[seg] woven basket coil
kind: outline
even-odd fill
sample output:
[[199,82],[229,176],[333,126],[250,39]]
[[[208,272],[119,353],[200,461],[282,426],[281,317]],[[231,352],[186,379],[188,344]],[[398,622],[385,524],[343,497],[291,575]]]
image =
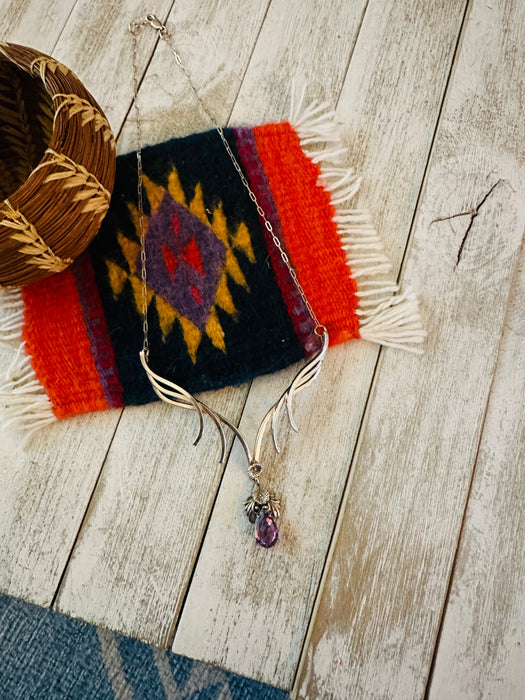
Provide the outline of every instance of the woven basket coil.
[[115,175],[115,140],[108,122],[97,103],[72,72],[53,58],[33,49],[9,43],[0,43],[0,286],[21,286],[64,270],[87,246],[98,230],[109,204]]

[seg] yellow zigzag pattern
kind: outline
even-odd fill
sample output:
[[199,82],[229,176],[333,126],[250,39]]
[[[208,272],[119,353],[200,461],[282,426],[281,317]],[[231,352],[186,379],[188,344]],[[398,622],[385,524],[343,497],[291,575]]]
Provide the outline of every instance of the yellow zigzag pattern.
[[[210,313],[205,332],[215,347],[226,353],[224,333],[215,308],[220,308],[235,318],[237,311],[228,287],[228,277],[249,291],[249,287],[236,257],[235,250],[242,251],[251,263],[255,263],[255,257],[251,244],[250,234],[246,225],[242,221],[234,233],[230,233],[221,203],[212,211],[205,209],[201,184],[196,185],[194,198],[188,204],[177,171],[173,169],[168,178],[168,190],[173,199],[184,206],[205,224],[209,226],[226,247],[226,256],[224,268],[218,284],[215,303]],[[121,294],[127,280],[130,281],[138,313],[142,313],[142,283],[139,272],[136,268],[136,261],[140,252],[140,246],[119,232],[117,238],[129,268],[129,273],[113,261],[106,261],[110,283],[115,299]],[[175,321],[179,321],[188,352],[194,364],[203,333],[192,322],[174,309],[161,297],[148,288],[148,306],[154,297],[164,341],[170,333]],[[163,199],[166,192],[165,188],[152,182],[147,176],[143,174],[143,185],[150,204],[152,215],[155,214]],[[139,212],[132,203],[128,204],[136,230],[140,231],[139,220]],[[150,220],[145,216],[144,226],[146,231]]]

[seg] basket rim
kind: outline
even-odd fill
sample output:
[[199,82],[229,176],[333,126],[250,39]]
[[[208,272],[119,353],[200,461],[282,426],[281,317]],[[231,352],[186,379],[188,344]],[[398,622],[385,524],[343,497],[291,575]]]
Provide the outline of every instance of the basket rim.
[[[23,209],[30,200],[37,179],[41,182],[44,176],[38,171],[45,169],[49,174],[44,182],[64,176],[59,174],[53,175],[53,167],[72,168],[71,164],[97,184],[106,197],[108,206],[113,186],[116,155],[115,140],[108,121],[97,102],[72,70],[48,54],[31,47],[9,42],[0,42],[0,63],[13,65],[40,83],[44,92],[51,97],[53,118],[51,137],[38,163],[33,165],[24,182],[0,202],[0,233],[0,246],[13,237],[12,230],[7,231],[6,218],[13,209]],[[67,139],[69,122],[78,111],[78,104],[83,113],[82,128],[88,121],[93,121],[95,134],[102,129],[103,139],[98,138],[99,146],[95,156],[91,156],[93,169],[89,172],[81,165],[85,154],[84,143],[74,138]],[[12,250],[14,256],[28,252],[26,245],[23,250],[18,243],[12,247],[8,242],[8,252]],[[55,255],[48,244],[48,251],[58,260],[62,260],[64,267],[72,261],[71,256]],[[86,224],[85,228],[90,237],[76,256],[86,247],[98,230],[91,232],[92,227]],[[4,280],[0,273],[0,286],[11,283]],[[65,119],[59,118],[59,112],[65,112]],[[38,236],[40,243],[46,246],[43,237]],[[28,259],[33,266],[39,264]],[[70,107],[74,103],[76,112]],[[4,250],[2,257],[7,256]]]

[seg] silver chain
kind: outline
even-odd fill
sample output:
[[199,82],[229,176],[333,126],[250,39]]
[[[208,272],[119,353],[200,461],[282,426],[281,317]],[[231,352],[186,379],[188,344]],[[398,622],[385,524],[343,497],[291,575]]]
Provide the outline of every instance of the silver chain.
[[141,250],[141,262],[143,329],[144,338],[143,347],[146,360],[149,352],[147,311],[148,301],[146,270],[146,259],[142,175],[142,153],[141,149],[142,139],[141,119],[138,98],[137,36],[141,28],[149,25],[158,32],[160,38],[168,45],[187,81],[196,99],[202,110],[219,135],[227,153],[247,192],[266,228],[302,299],[306,306],[314,324],[314,331],[318,336],[322,336],[326,329],[319,321],[315,312],[309,301],[286,252],[283,248],[281,242],[265,212],[261,206],[226,138],[223,129],[210,112],[200,96],[180,55],[175,48],[171,40],[171,35],[165,26],[155,15],[150,13],[142,23],[130,23],[129,28],[132,38],[132,54],[134,93],[134,105],[136,121],[138,184],[138,203]]
[[139,215],[139,225],[141,272],[142,288],[142,310],[143,332],[143,351],[146,361],[149,357],[148,298],[146,268],[146,254],[143,196],[142,137],[141,117],[138,99],[138,92],[139,88],[138,81],[137,52],[137,35],[140,25],[130,23],[129,28],[132,38],[132,58],[133,80],[133,100],[136,124],[136,134],[137,174],[137,200]]
[[[299,281],[289,258],[242,170],[221,127],[210,113],[199,95],[181,58],[171,42],[171,37],[165,26],[152,14],[148,14],[143,22],[129,24],[129,30],[132,35],[133,55],[133,86],[136,123],[138,184],[137,189],[141,251],[140,255],[141,265],[143,326],[143,349],[140,356],[143,367],[158,397],[167,402],[183,408],[193,408],[199,415],[199,431],[195,445],[202,434],[204,413],[211,418],[220,433],[222,447],[221,464],[226,454],[226,443],[222,425],[231,429],[239,440],[247,458],[249,475],[254,484],[252,492],[244,504],[249,521],[256,524],[256,541],[264,547],[271,547],[278,539],[278,528],[275,522],[280,512],[280,502],[273,492],[261,487],[260,480],[261,471],[260,452],[265,431],[270,424],[276,451],[280,451],[277,443],[276,430],[280,413],[286,407],[291,425],[297,430],[292,413],[292,402],[295,394],[310,385],[318,376],[328,345],[328,331],[319,321]],[[236,426],[178,385],[153,372],[148,364],[148,293],[146,271],[146,255],[143,195],[142,131],[138,95],[139,85],[137,59],[137,37],[142,27],[150,25],[168,45],[187,80],[201,108],[217,131],[228,155],[259,215],[309,312],[314,325],[314,331],[321,341],[318,351],[298,373],[283,394],[270,408],[259,425],[253,452],[240,431]]]

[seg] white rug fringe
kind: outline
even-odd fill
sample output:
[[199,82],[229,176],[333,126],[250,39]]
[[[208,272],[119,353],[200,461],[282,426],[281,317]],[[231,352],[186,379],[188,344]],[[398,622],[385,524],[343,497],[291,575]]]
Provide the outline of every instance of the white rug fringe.
[[23,318],[24,311],[22,298],[20,292],[15,289],[0,289],[0,345],[12,347],[12,341],[21,341]]
[[2,430],[14,429],[23,431],[26,439],[38,430],[56,420],[51,403],[44,389],[38,380],[32,367],[30,357],[25,354],[24,343],[22,336],[23,328],[23,304],[20,289],[0,289],[0,344],[8,347],[8,352],[12,353],[12,361],[6,372],[0,378],[0,411],[2,415],[1,424]]
[[357,285],[358,304],[356,313],[359,318],[361,338],[387,346],[422,353],[421,345],[427,335],[422,326],[416,294],[409,287],[402,293],[396,281],[386,277],[391,270],[391,265],[367,210],[350,208],[350,202],[359,190],[361,180],[352,169],[339,165],[335,161],[343,154],[347,155],[347,150],[342,147],[335,113],[327,103],[315,103],[305,106],[305,85],[298,96],[292,85],[292,97],[290,115],[290,122],[297,132],[303,149],[310,159],[321,167],[320,185],[329,191],[335,210],[334,221],[337,225],[350,272]]
[[[391,347],[420,352],[426,333],[422,327],[416,295],[410,288],[401,293],[394,279],[382,278],[392,269],[381,242],[366,210],[349,208],[350,201],[359,190],[361,180],[352,169],[336,164],[339,156],[348,154],[342,146],[335,113],[327,103],[313,103],[305,108],[305,86],[297,98],[292,86],[292,98],[290,122],[298,133],[302,147],[312,161],[321,167],[320,184],[330,192],[335,211],[334,220],[338,227],[350,272],[357,284],[358,305],[356,310],[360,323],[360,334],[363,339]],[[13,428],[23,430],[26,437],[56,420],[51,403],[33,370],[30,359],[25,353],[22,335],[24,312],[21,290],[0,288],[0,345],[8,346],[13,355],[12,363],[0,380],[0,407],[3,429]]]

